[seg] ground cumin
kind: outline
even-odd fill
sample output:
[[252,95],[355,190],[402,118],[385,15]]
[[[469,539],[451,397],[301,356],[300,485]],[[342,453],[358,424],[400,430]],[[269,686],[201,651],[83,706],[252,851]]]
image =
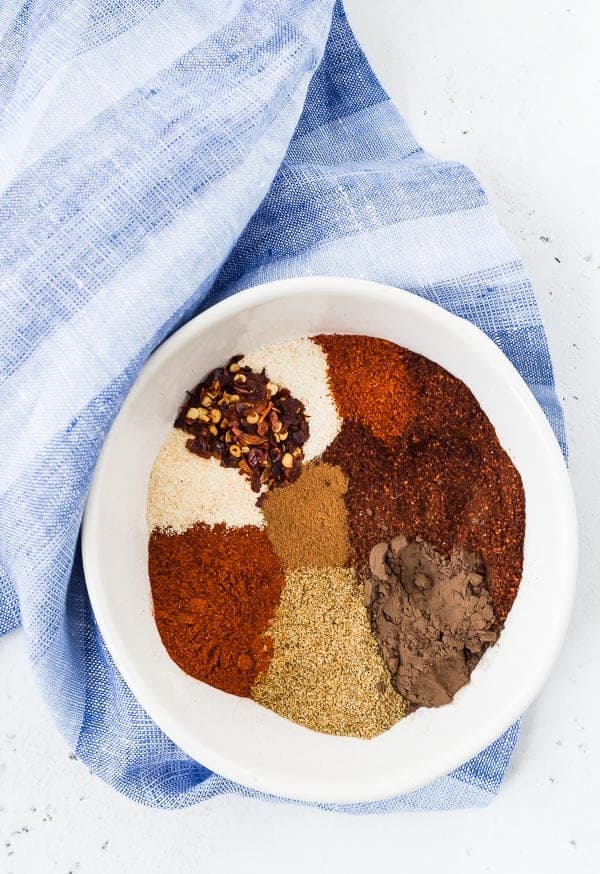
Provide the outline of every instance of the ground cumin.
[[326,463],[313,462],[304,465],[298,481],[267,494],[263,506],[267,534],[287,571],[302,567],[314,567],[345,566],[351,554],[349,541],[347,513],[343,498],[348,485],[346,477],[339,467]]
[[[519,474],[499,442],[494,429],[469,389],[437,364],[414,353],[405,352],[406,369],[420,401],[404,433],[392,441],[384,442],[373,435],[367,426],[346,420],[340,433],[324,455],[325,460],[340,466],[348,477],[349,485],[345,496],[352,544],[359,567],[365,568],[371,546],[402,531],[410,539],[420,536],[447,556],[456,545],[480,553],[485,563],[487,578],[499,622],[503,622],[515,598],[522,572],[525,513],[524,492]],[[370,375],[355,371],[355,389],[357,393],[370,391]],[[387,394],[390,419],[394,416],[395,399],[391,382]]]
[[149,573],[156,622],[162,641],[173,660],[187,673],[222,690],[247,697],[258,673],[267,669],[272,653],[272,641],[265,633],[279,601],[284,582],[283,567],[264,532],[251,526],[228,530],[222,523],[211,527],[200,522],[180,535],[154,529],[149,540]]
[[374,435],[387,443],[401,434],[414,413],[418,398],[407,364],[410,354],[406,349],[388,341],[360,335],[323,334],[313,338],[326,353],[328,369],[328,380],[339,412],[343,419],[355,421],[367,426]]

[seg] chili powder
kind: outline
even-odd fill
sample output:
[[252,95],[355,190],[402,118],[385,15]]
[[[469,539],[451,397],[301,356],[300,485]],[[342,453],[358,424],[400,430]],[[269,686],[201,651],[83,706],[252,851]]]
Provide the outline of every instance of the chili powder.
[[258,673],[266,670],[273,653],[272,641],[265,633],[278,605],[284,582],[283,566],[265,533],[252,526],[229,529],[222,523],[211,527],[201,522],[182,533],[176,534],[156,529],[152,531],[149,543],[149,573],[156,623],[163,643],[172,659],[187,673],[216,687],[240,696],[247,696]]
[[[456,545],[481,554],[485,563],[489,587],[500,624],[504,621],[514,600],[522,574],[525,515],[525,499],[520,475],[500,444],[494,428],[467,386],[434,362],[403,349],[403,359],[412,387],[419,399],[402,435],[384,442],[364,423],[346,420],[337,438],[323,455],[325,460],[340,466],[350,481],[345,497],[353,549],[359,572],[366,568],[371,546],[402,531],[408,538],[421,537],[447,556]],[[398,389],[396,360],[392,359],[387,366],[382,364],[378,383],[386,398],[389,421],[395,421]],[[354,391],[368,395],[372,388],[371,374],[354,371]],[[389,342],[355,336],[351,338],[356,349],[367,339],[369,348],[380,343],[382,353],[390,346]],[[386,373],[390,382],[385,390]],[[333,380],[334,399],[338,402]]]

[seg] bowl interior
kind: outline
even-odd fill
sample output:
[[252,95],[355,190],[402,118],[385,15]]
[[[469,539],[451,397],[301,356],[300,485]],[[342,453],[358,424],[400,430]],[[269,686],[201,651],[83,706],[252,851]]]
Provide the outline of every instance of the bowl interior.
[[[103,448],[86,509],[83,544],[86,579],[94,611],[107,644],[128,685],[159,726],[188,754],[222,775],[260,790],[310,801],[346,802],[384,798],[422,786],[467,760],[492,741],[526,708],[539,690],[558,651],[568,621],[576,568],[576,531],[571,490],[562,457],[546,419],[516,371],[494,344],[472,325],[408,293],[359,280],[315,278],[275,282],[234,296],[189,322],[151,358],[130,393]],[[230,355],[295,336],[323,333],[361,333],[392,340],[438,362],[470,386],[522,476],[526,497],[525,567],[519,594],[498,643],[486,653],[468,683],[448,706],[419,710],[379,737],[369,741],[320,735],[286,720],[250,701],[223,693],[189,677],[172,662],[162,644],[153,619],[147,568],[146,488],[154,459],[169,431],[184,393]]]

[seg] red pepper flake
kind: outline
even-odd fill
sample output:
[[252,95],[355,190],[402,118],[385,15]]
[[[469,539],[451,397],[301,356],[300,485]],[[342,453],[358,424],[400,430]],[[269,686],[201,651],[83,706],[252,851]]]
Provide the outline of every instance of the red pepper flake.
[[238,363],[244,356],[236,355],[226,365],[214,370],[190,392],[175,421],[175,426],[192,435],[185,445],[190,451],[204,458],[215,457],[226,467],[235,467],[249,479],[253,490],[259,493],[264,485],[269,489],[298,479],[304,454],[303,447],[310,433],[303,403],[292,396],[289,390],[270,381],[263,370],[258,373]]

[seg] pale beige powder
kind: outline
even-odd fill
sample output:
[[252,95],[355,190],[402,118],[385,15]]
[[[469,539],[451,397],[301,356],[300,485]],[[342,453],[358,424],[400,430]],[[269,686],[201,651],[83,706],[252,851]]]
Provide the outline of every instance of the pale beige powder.
[[189,435],[178,429],[173,429],[158,455],[154,464],[149,482],[147,514],[149,529],[159,528],[181,533],[199,521],[211,526],[222,522],[231,527],[242,527],[250,524],[262,528],[265,524],[263,513],[255,505],[258,495],[251,490],[249,482],[237,469],[222,467],[219,461],[214,458],[204,459],[190,452],[185,445]]
[[371,738],[387,730],[406,714],[406,702],[392,687],[390,677],[370,628],[362,595],[353,569],[329,568],[304,568],[288,573],[280,602],[269,632],[274,644],[273,658],[266,673],[257,677],[251,692],[251,698],[283,716],[317,731],[332,734]]
[[241,362],[258,371],[264,368],[269,379],[289,389],[292,395],[303,402],[308,416],[309,437],[304,447],[305,459],[308,461],[321,455],[339,433],[342,423],[329,387],[327,373],[327,360],[321,347],[308,338],[296,338],[260,348],[247,354]]

